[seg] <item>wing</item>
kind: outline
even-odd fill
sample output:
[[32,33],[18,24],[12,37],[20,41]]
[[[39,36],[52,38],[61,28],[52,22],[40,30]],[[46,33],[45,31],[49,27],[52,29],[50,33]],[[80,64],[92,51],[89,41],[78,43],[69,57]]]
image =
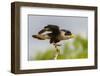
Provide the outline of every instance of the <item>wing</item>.
[[44,29],[43,29],[39,31],[38,34],[41,34],[47,31]]
[[41,35],[43,34],[39,34],[37,35],[32,35],[32,37],[40,40],[50,39],[50,36],[47,34]]
[[43,29],[38,32],[38,34],[41,34],[47,31],[54,32],[59,32],[59,26],[55,25],[50,25],[52,24],[45,26]]

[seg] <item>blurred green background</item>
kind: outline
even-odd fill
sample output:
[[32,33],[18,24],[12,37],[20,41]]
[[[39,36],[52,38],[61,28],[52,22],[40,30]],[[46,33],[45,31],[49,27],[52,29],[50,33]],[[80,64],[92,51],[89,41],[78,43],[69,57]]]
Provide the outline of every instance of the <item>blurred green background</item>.
[[[73,41],[68,40],[64,42],[63,48],[61,49],[59,49],[61,53],[57,58],[58,59],[75,59],[88,58],[88,42],[87,38],[80,36],[82,35],[77,35],[73,40]],[[53,60],[54,56],[56,50],[51,48],[50,50],[50,48],[45,51],[46,52],[41,52],[41,51],[36,53],[36,55],[31,59],[34,60]]]

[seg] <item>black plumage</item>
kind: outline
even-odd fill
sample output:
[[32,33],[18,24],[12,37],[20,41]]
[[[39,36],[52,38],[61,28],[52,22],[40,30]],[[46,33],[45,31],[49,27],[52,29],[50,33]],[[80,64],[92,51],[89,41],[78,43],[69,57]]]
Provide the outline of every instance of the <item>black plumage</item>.
[[[50,39],[50,43],[57,43],[62,40],[66,40],[72,38],[72,33],[68,30],[62,29],[60,30],[59,26],[55,25],[48,25],[46,26],[41,30],[38,32],[38,35],[33,35],[31,36],[40,40]],[[49,33],[43,34],[46,32],[51,32]]]

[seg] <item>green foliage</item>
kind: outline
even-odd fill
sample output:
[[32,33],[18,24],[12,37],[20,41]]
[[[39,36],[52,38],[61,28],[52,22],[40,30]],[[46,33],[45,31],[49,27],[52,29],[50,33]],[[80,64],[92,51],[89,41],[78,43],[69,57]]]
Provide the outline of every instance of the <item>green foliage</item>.
[[[62,50],[58,49],[64,53],[62,54],[60,54],[57,59],[77,59],[84,58],[88,58],[88,40],[87,39],[82,37],[79,35],[77,35],[74,39],[73,41],[68,40],[65,42]],[[50,60],[54,58],[55,49],[47,49],[47,51],[43,52],[38,52],[34,58],[32,59],[35,60]]]

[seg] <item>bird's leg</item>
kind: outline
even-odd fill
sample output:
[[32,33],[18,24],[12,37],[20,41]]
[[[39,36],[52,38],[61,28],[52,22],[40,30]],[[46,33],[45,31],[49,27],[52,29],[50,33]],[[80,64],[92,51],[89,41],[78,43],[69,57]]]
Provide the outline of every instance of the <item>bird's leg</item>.
[[61,46],[61,44],[59,44],[53,43],[53,45],[57,47],[57,46]]
[[60,51],[57,46],[58,46],[55,42],[53,45],[55,46],[56,50],[54,57],[54,60],[56,60],[60,53]]

